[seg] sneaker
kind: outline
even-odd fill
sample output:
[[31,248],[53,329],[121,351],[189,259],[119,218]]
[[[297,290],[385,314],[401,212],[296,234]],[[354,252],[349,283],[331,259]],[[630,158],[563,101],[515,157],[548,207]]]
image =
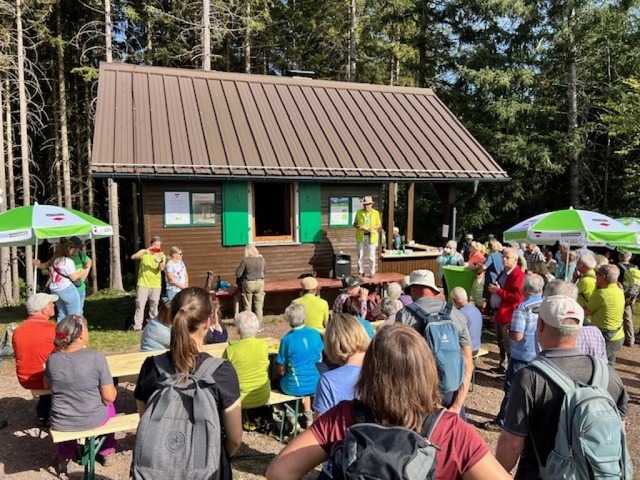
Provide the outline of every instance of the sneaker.
[[492,432],[500,432],[502,431],[502,427],[498,422],[497,420],[491,420],[480,424],[480,428]]
[[493,373],[501,374],[502,375],[506,374],[507,370],[504,366],[500,365],[497,367],[491,368],[489,371]]
[[97,454],[96,457],[97,462],[101,464],[104,467],[109,467],[115,464],[115,453],[112,453],[108,455]]
[[48,419],[43,417],[39,417],[37,420],[37,423],[38,427],[47,427],[48,425]]

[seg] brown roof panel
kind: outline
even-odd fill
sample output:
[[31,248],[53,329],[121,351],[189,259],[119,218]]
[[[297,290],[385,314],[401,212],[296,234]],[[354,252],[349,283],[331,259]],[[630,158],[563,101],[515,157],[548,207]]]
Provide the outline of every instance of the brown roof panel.
[[159,175],[263,178],[340,180],[351,178],[360,180],[411,181],[508,180],[507,175],[431,90],[304,79],[103,63],[100,70],[92,165],[93,174],[104,176]]

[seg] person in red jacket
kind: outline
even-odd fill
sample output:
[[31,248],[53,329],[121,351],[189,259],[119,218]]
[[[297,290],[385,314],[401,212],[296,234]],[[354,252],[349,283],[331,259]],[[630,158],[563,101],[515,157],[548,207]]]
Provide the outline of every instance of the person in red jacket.
[[525,277],[525,273],[518,265],[518,252],[512,248],[506,248],[503,252],[503,260],[504,270],[498,277],[495,283],[488,286],[488,291],[499,298],[499,304],[494,319],[495,322],[496,336],[500,352],[500,365],[495,370],[502,374],[506,373],[508,362],[510,340],[509,337],[509,329],[514,311],[524,299],[521,289]]
[[[49,356],[55,349],[54,344],[56,324],[49,320],[55,315],[54,302],[58,300],[58,296],[44,293],[36,293],[29,297],[26,304],[28,316],[25,322],[18,326],[14,332],[12,340],[16,362],[16,372],[20,385],[26,389],[35,390],[43,390],[44,366]],[[51,395],[40,395],[36,410],[39,425],[44,426],[48,420],[51,407]]]

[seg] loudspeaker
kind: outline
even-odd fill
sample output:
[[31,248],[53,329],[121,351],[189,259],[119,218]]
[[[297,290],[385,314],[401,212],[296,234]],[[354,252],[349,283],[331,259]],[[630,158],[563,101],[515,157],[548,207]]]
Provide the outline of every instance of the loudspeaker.
[[334,264],[333,269],[334,275],[332,276],[336,279],[342,279],[351,274],[351,256],[347,254],[340,253],[334,255]]

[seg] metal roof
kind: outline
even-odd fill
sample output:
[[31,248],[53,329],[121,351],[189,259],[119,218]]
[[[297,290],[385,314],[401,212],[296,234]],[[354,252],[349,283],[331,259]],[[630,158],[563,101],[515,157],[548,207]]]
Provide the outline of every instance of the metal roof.
[[98,176],[126,177],[257,178],[282,179],[408,181],[485,181],[508,180],[507,174],[431,90],[307,79],[142,66],[117,63],[101,63],[91,171]]

